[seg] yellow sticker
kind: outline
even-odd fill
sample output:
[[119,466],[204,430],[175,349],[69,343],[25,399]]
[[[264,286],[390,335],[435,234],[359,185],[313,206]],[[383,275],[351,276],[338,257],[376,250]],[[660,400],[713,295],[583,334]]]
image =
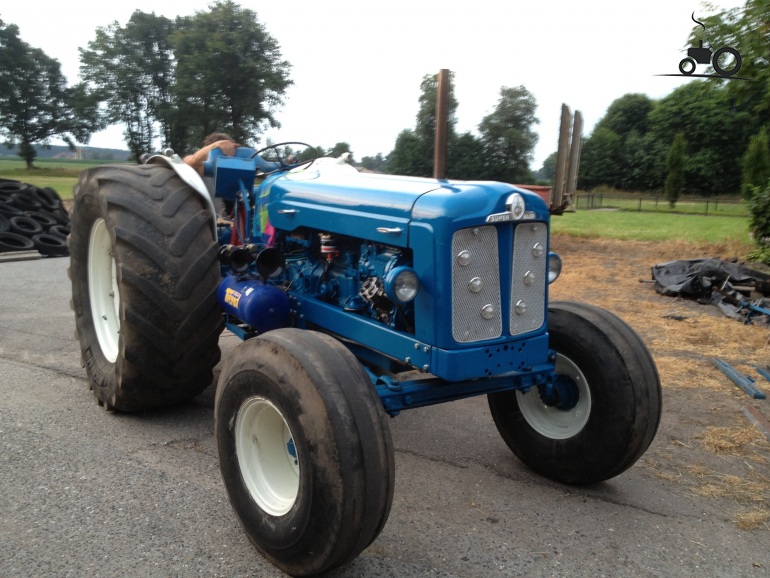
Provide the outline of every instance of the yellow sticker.
[[239,301],[241,297],[241,293],[231,288],[227,288],[225,295],[225,302],[235,308],[237,308]]

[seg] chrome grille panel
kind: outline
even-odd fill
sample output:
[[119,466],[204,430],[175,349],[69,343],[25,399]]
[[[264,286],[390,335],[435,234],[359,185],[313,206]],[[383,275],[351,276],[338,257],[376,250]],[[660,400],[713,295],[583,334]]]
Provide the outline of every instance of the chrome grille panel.
[[[521,223],[516,227],[514,237],[510,306],[510,334],[514,336],[539,329],[544,322],[548,256],[547,255],[548,231],[545,223]],[[521,302],[525,303],[526,311],[520,314],[516,313],[516,305]],[[540,256],[534,249],[538,243],[542,249]],[[527,284],[527,272],[532,273],[529,277],[530,284]]]
[[[454,234],[452,244],[452,329],[454,339],[459,342],[474,342],[500,337],[502,333],[502,323],[497,230],[493,225],[459,230]],[[482,286],[479,290],[477,280],[471,290],[471,281],[477,278],[481,280]],[[489,304],[492,308],[492,312],[488,307],[484,310]],[[457,258],[463,252],[463,258]],[[467,262],[466,266],[460,263]]]

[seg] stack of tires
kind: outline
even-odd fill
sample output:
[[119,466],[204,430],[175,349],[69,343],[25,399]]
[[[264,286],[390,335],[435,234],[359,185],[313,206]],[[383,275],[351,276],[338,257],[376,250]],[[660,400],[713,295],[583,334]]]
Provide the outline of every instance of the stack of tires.
[[30,184],[6,179],[0,179],[0,252],[23,251],[36,250],[45,256],[56,257],[68,255],[67,236],[70,231],[70,217],[58,193],[50,187],[40,188]]

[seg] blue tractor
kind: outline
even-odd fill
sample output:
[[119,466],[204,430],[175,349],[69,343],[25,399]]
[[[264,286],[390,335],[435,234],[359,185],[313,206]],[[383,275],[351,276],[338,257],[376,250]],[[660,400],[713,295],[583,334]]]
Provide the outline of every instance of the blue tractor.
[[[635,463],[654,439],[661,413],[661,387],[654,361],[639,336],[616,316],[600,308],[576,302],[548,302],[548,287],[560,274],[561,259],[549,249],[549,210],[538,196],[505,183],[454,181],[361,173],[335,158],[291,165],[279,155],[284,143],[260,151],[241,147],[232,158],[213,152],[205,166],[215,197],[198,174],[170,151],[136,166],[109,165],[84,171],[76,187],[70,240],[73,305],[84,365],[97,400],[109,410],[130,411],[171,404],[194,397],[210,384],[220,357],[218,339],[225,326],[243,340],[222,364],[215,397],[215,430],[222,476],[236,515],[250,539],[266,558],[292,576],[313,575],[346,563],[372,544],[387,521],[394,490],[394,458],[388,418],[406,409],[486,394],[497,430],[516,456],[538,473],[563,483],[588,484],[616,476]],[[232,219],[217,219],[214,206],[216,196],[233,202]]]

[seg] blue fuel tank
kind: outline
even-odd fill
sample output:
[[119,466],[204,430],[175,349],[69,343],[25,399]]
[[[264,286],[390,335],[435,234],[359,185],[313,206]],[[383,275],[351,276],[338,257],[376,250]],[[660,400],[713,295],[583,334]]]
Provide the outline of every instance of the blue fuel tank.
[[225,312],[241,320],[260,333],[288,326],[289,318],[290,302],[284,291],[277,287],[264,284],[261,280],[248,276],[227,275],[218,288],[217,295],[220,305]]

